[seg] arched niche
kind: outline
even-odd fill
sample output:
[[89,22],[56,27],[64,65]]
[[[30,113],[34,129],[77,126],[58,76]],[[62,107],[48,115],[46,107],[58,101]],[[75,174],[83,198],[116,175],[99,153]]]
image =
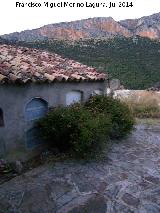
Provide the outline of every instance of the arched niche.
[[71,91],[67,93],[66,96],[66,105],[68,106],[75,103],[81,103],[83,94],[81,91]]
[[103,95],[103,91],[101,89],[97,89],[92,92],[92,96],[99,95]]
[[25,120],[28,121],[32,121],[43,117],[47,114],[48,110],[48,103],[44,100],[40,98],[34,98],[28,103],[27,104],[25,108]]

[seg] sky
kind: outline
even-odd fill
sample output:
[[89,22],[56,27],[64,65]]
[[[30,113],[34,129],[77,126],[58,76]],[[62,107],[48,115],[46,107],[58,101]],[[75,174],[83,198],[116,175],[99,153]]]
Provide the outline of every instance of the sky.
[[[138,18],[160,12],[160,0],[116,0],[47,0],[15,0],[0,0],[0,35],[15,32],[19,32],[24,30],[37,28],[44,25],[61,22],[71,21],[95,17],[107,17],[111,16],[116,20],[130,19],[134,18]],[[71,3],[82,3],[85,5],[91,3],[103,3],[104,7],[99,7],[95,8],[91,7],[83,7],[79,8],[75,6],[73,7],[58,8],[58,7],[51,8],[44,5],[44,2],[52,3],[68,2]],[[134,7],[119,7],[119,2],[125,2],[124,6],[127,6],[127,2],[132,2]],[[29,7],[32,3],[38,3],[41,7]],[[116,7],[109,8],[110,2],[115,3]],[[24,2],[25,6],[26,7],[22,7]],[[17,1],[17,7],[15,6]],[[70,4],[71,6],[74,4]]]

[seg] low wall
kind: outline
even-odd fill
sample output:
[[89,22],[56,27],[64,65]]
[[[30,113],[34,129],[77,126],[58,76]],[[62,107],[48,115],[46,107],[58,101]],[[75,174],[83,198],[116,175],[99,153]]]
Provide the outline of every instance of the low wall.
[[148,101],[154,102],[160,106],[160,92],[154,91],[138,90],[115,90],[114,93],[114,98],[117,98],[121,100],[129,100],[133,102],[143,102],[141,101],[150,102]]

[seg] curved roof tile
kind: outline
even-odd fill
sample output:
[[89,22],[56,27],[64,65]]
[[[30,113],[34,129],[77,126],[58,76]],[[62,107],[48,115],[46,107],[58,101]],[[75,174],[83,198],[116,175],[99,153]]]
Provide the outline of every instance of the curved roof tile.
[[96,69],[87,66],[73,60],[66,59],[56,54],[51,53],[41,50],[34,49],[30,49],[25,47],[19,47],[8,45],[0,45],[0,83],[22,83],[24,84],[30,82],[43,82],[66,81],[102,81],[107,79],[107,75],[103,73],[97,72]]

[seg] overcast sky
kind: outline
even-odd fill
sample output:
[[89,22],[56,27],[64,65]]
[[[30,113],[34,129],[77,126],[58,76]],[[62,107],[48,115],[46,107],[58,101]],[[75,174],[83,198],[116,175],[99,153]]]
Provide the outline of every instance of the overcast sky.
[[[0,35],[7,33],[29,29],[33,29],[45,25],[53,23],[68,21],[76,20],[93,17],[105,17],[112,16],[115,20],[119,20],[131,18],[138,18],[144,16],[149,15],[160,12],[160,0],[129,0],[128,2],[133,2],[133,7],[127,8],[122,8],[118,7],[118,3],[122,0],[116,0],[111,0],[111,2],[116,3],[116,8],[57,8],[47,8],[43,5],[46,0],[20,0],[18,1],[26,3],[33,2],[39,2],[42,6],[39,8],[30,8],[26,7],[16,8],[16,4],[17,0],[0,0]],[[105,3],[109,4],[110,0],[48,0],[49,3],[65,1],[72,2],[94,2]],[[123,0],[121,2],[127,1],[127,0]]]

